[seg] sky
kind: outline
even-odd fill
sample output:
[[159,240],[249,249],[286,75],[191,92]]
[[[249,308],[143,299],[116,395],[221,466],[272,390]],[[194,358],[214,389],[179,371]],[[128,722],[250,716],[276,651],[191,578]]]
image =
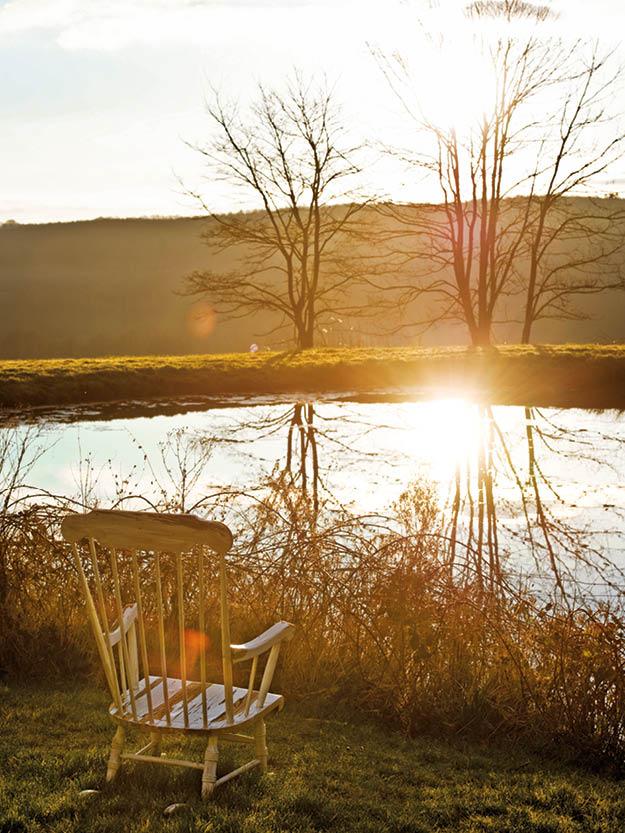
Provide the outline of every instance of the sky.
[[[252,207],[223,185],[203,180],[200,157],[186,145],[207,139],[211,127],[204,111],[206,94],[214,86],[241,103],[249,100],[258,82],[278,86],[295,67],[311,76],[325,74],[344,103],[344,115],[354,132],[375,144],[397,139],[403,144],[410,141],[411,129],[370,50],[375,46],[386,53],[419,54],[422,31],[443,31],[452,38],[464,32],[463,0],[169,0],[0,0],[0,112],[3,126],[0,135],[0,221],[43,222],[113,216],[196,215],[200,209],[184,191],[200,189],[211,208],[223,210]],[[618,0],[593,0],[591,20],[584,0],[553,3],[559,13],[558,26],[575,34],[609,39],[625,29],[625,5]],[[441,100],[446,87],[440,73],[454,74],[458,69],[448,60],[436,79],[428,75],[428,66],[421,66],[425,94]],[[393,193],[402,186],[379,161],[372,159],[372,182]]]

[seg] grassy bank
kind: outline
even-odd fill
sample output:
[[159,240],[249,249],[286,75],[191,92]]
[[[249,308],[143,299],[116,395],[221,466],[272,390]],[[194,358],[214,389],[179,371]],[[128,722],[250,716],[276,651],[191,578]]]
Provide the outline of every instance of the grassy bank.
[[496,404],[576,405],[591,407],[622,407],[625,403],[625,345],[560,345],[552,346],[504,346],[490,350],[458,348],[404,349],[321,349],[295,353],[231,354],[178,356],[118,357],[94,359],[13,360],[0,362],[0,406],[12,408],[182,396],[209,396],[296,393],[320,394],[331,391],[368,392],[385,388],[428,388],[475,391]]
[[[9,833],[59,833],[103,831],[245,831],[249,833],[276,831],[336,831],[426,833],[430,831],[544,833],[613,833],[625,826],[625,796],[620,782],[540,759],[518,748],[502,750],[475,745],[418,739],[409,741],[372,724],[346,722],[338,715],[312,716],[303,704],[290,705],[268,725],[272,773],[266,776],[250,773],[221,788],[209,804],[199,802],[199,772],[126,764],[116,783],[90,799],[78,796],[81,789],[101,788],[112,728],[106,716],[105,697],[93,687],[59,689],[22,687],[3,691],[0,696],[0,830]],[[190,808],[165,821],[161,810],[173,801],[189,801]],[[193,743],[178,747],[174,739],[165,751],[177,755],[184,749],[201,758],[201,747]],[[223,765],[231,767],[240,752],[234,750]]]

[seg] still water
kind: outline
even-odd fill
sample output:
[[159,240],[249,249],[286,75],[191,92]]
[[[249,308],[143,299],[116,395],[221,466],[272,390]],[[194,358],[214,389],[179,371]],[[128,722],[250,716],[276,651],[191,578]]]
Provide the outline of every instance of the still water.
[[381,396],[374,401],[233,401],[219,406],[173,413],[125,416],[123,406],[104,419],[96,412],[66,412],[41,416],[28,424],[18,421],[0,426],[0,435],[20,437],[30,432],[30,464],[25,481],[31,493],[59,495],[87,504],[111,505],[122,495],[125,508],[147,508],[146,500],[157,502],[185,482],[183,505],[188,510],[207,496],[232,487],[251,494],[261,494],[269,476],[283,475],[322,506],[342,505],[359,514],[391,514],[394,502],[415,482],[428,484],[447,519],[457,518],[458,535],[466,541],[496,536],[497,546],[528,572],[553,558],[578,560],[575,574],[599,595],[610,593],[610,584],[625,586],[619,570],[625,566],[625,416],[615,411],[561,410],[512,406],[489,406],[458,397],[395,402]]

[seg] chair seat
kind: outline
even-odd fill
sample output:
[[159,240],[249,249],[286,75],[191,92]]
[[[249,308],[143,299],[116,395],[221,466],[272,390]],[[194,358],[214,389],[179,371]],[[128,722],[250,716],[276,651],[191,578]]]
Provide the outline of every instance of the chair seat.
[[135,692],[135,704],[136,718],[133,714],[129,695],[126,691],[122,698],[122,712],[113,703],[109,709],[110,717],[117,722],[155,729],[166,732],[220,732],[236,730],[270,712],[282,708],[284,701],[281,695],[268,693],[262,706],[258,705],[258,691],[253,691],[248,708],[246,710],[247,688],[233,687],[233,722],[226,721],[224,686],[216,683],[206,684],[206,716],[203,709],[202,684],[196,681],[186,681],[187,701],[187,719],[185,719],[182,679],[167,677],[166,682],[169,701],[170,718],[168,720],[164,697],[163,677],[149,676],[149,686],[152,702],[152,718],[149,713],[146,680],[141,679]]

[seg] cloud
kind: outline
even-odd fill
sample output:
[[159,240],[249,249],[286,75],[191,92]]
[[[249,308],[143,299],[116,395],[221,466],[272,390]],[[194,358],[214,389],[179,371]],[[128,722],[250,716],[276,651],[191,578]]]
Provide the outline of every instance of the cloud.
[[[209,45],[235,39],[240,41],[288,39],[300,41],[302,31],[310,32],[311,25],[323,33],[323,38],[332,40],[337,30],[349,37],[366,28],[365,38],[369,39],[372,32],[383,37],[386,29],[393,29],[393,37],[413,37],[412,26],[392,26],[394,15],[401,9],[400,17],[415,16],[430,29],[449,33],[450,29],[466,29],[467,21],[464,12],[469,0],[323,0],[96,0],[0,0],[0,38],[4,35],[42,31],[64,49],[115,50],[133,45],[194,44]],[[588,21],[586,0],[553,0],[551,6],[558,15],[554,30],[576,36],[593,34],[610,39],[621,28],[625,18],[624,8],[613,0],[595,0],[592,21]]]
[[329,0],[100,0],[96,3],[79,0],[9,0],[0,6],[0,35],[40,30],[51,32],[60,46],[69,49],[117,49],[134,43],[191,42],[201,39],[205,41],[212,30],[228,17],[236,16],[244,29],[246,21],[266,17],[269,10],[306,10],[338,4]]

